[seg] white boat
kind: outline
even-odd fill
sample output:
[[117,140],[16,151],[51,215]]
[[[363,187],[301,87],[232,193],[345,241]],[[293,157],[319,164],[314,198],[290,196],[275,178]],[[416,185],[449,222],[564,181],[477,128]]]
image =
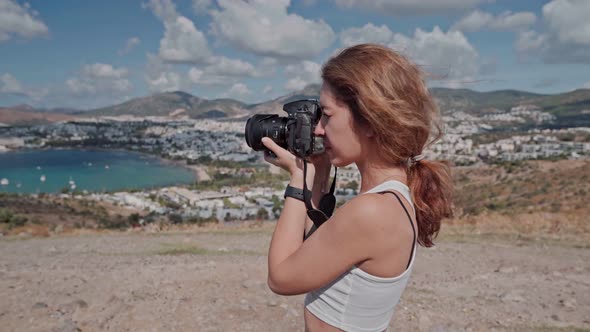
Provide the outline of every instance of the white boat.
[[45,175],[41,175],[40,180],[41,182],[45,182],[46,180],[46,176]]
[[105,169],[110,169],[110,166],[109,165],[105,165]]
[[0,185],[7,185],[9,184],[9,180],[6,178],[2,178],[0,181]]
[[37,166],[36,168],[37,170],[41,170],[41,166]]

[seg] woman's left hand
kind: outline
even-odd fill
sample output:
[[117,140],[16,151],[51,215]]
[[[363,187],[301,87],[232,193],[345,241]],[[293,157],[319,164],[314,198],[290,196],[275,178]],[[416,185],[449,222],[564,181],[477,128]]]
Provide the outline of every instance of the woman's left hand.
[[[300,168],[296,165],[300,162],[296,156],[287,150],[283,148],[277,144],[271,139],[267,137],[263,137],[261,141],[268,150],[264,152],[264,159],[268,162],[287,171],[292,175],[297,172]],[[270,152],[274,153],[275,157],[271,155]]]
[[[303,159],[296,157],[294,154],[278,145],[271,139],[265,136],[261,141],[265,147],[274,153],[277,157],[272,157],[269,153],[269,151],[265,151],[264,160],[289,172],[292,178],[303,179]],[[314,177],[315,173],[315,167],[311,162],[307,162],[307,175],[308,183],[308,187],[311,188]]]

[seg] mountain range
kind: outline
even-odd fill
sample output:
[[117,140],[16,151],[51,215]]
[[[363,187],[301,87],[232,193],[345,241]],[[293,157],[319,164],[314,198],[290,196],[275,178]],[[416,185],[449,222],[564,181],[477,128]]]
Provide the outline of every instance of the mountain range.
[[[232,99],[216,99],[210,100],[198,97],[182,91],[160,93],[132,99],[120,104],[86,111],[67,109],[53,109],[49,110],[37,109],[27,105],[0,108],[0,123],[13,124],[27,124],[67,120],[76,117],[115,116],[119,115],[188,117],[193,118],[213,118],[242,119],[258,113],[272,113],[286,115],[282,110],[283,103],[299,99],[318,98],[320,88],[320,84],[311,84],[300,90],[262,103],[248,104]],[[431,91],[443,113],[455,111],[464,111],[471,114],[480,115],[494,109],[506,110],[513,106],[528,104],[536,105],[544,111],[554,114],[557,118],[557,126],[590,126],[590,89],[580,89],[565,93],[555,94],[539,94],[514,90],[503,90],[487,92],[479,92],[467,89],[432,88]]]

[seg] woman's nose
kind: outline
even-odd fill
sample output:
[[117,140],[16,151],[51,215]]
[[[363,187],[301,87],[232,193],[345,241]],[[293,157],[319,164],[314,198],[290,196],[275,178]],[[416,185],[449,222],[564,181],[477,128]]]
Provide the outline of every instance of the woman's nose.
[[320,120],[315,127],[313,134],[317,136],[322,136],[326,133],[325,132],[322,121]]

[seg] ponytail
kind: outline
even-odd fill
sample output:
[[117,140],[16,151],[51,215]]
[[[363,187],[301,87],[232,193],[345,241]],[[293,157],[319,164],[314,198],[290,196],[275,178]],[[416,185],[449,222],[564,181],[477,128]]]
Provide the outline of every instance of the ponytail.
[[447,161],[443,161],[421,160],[413,165],[408,172],[408,177],[409,185],[416,210],[416,217],[418,228],[418,243],[425,247],[430,247],[434,245],[433,240],[437,236],[441,226],[441,219],[452,217],[452,198],[453,188],[450,168]]

